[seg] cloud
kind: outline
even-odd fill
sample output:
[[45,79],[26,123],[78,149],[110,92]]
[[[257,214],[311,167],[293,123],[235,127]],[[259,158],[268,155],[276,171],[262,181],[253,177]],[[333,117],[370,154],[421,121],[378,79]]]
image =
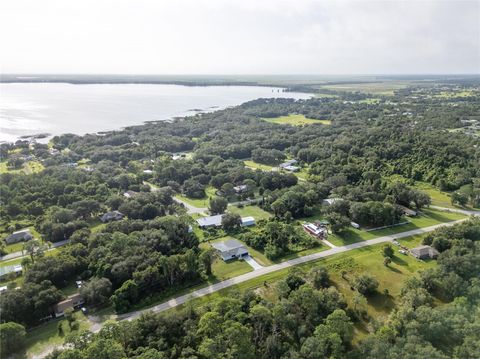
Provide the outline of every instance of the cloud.
[[179,0],[175,1],[151,0],[2,0],[0,10],[1,72],[48,73],[112,73],[201,74],[230,73],[234,74],[301,73],[333,74],[372,73],[480,73],[480,1],[386,1],[242,0]]

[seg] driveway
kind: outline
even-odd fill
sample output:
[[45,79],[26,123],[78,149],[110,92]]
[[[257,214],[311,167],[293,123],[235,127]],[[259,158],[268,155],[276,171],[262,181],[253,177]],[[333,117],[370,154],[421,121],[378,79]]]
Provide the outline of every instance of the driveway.
[[258,263],[254,258],[249,255],[247,255],[242,257],[245,262],[249,264],[254,270],[257,270],[263,268],[263,266]]

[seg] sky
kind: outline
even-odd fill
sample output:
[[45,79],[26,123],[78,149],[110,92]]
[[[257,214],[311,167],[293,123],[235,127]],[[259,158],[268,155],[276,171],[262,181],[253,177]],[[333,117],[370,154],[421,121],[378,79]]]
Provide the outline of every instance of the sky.
[[480,73],[480,0],[425,1],[415,0],[400,1],[392,0],[375,1],[353,0],[324,1],[320,0],[28,0],[0,0],[0,73],[150,74],[453,74]]

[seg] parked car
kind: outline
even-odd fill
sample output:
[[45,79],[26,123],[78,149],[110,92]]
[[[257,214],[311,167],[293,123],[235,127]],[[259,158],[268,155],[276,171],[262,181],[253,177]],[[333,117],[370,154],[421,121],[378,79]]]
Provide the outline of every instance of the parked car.
[[406,255],[409,253],[405,250],[402,249],[398,251],[401,252],[399,253]]
[[88,314],[88,311],[86,307],[81,307],[81,310],[84,315]]

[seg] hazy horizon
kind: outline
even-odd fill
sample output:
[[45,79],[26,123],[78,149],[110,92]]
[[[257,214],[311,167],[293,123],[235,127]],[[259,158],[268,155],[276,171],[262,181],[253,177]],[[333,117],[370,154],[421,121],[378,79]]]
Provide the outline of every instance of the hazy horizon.
[[145,0],[62,1],[58,0],[4,0],[0,5],[1,72],[5,74],[36,74],[175,75],[255,76],[280,75],[451,75],[480,74],[480,2],[475,0],[454,1],[342,0],[338,1],[298,0],[231,1],[221,0],[181,0],[173,2]]

